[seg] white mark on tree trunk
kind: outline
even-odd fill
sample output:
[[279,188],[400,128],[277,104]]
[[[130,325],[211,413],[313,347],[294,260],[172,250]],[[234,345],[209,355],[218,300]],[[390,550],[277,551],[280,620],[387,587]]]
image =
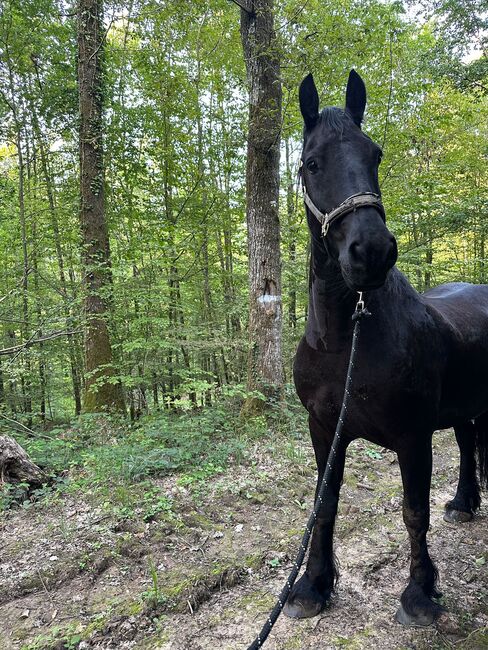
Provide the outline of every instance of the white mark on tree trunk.
[[277,302],[281,301],[281,296],[277,295],[273,295],[265,294],[258,297],[258,302],[262,304]]

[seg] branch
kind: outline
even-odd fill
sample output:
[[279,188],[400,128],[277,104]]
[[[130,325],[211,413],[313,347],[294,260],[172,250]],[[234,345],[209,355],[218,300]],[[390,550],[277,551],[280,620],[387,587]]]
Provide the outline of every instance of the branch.
[[254,13],[252,6],[252,0],[229,0],[232,2],[248,13],[249,15],[253,15]]
[[22,344],[8,348],[0,349],[0,356],[6,356],[19,353],[24,350],[36,344],[51,340],[63,336],[69,336],[80,333],[80,330],[76,330],[74,331],[61,331],[53,332],[39,338],[35,339],[30,339]]
[[47,440],[57,440],[52,436],[47,435],[41,432],[36,432],[31,429],[22,423],[7,416],[0,412],[0,418],[5,420],[18,427],[28,433],[32,436],[39,437],[43,438]]

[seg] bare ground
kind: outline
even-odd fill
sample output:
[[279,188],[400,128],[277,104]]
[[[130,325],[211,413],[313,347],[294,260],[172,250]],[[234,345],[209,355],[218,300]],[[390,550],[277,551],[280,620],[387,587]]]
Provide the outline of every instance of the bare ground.
[[[287,575],[312,501],[316,474],[309,442],[277,440],[257,443],[243,463],[210,480],[183,487],[173,478],[155,481],[162,494],[173,498],[173,513],[160,514],[151,521],[116,519],[103,505],[66,496],[52,503],[40,503],[28,510],[9,511],[0,521],[0,650],[128,649],[167,650],[246,649],[260,628]],[[473,522],[454,526],[442,521],[443,504],[453,495],[457,475],[458,457],[453,434],[449,431],[436,434],[430,547],[440,572],[440,585],[448,612],[435,627],[424,629],[403,628],[392,620],[408,575],[408,542],[401,515],[401,486],[395,454],[378,450],[359,441],[349,451],[336,531],[336,551],[342,569],[338,591],[329,608],[317,618],[296,622],[281,616],[265,647],[269,650],[369,649],[488,648],[488,509],[485,504]]]

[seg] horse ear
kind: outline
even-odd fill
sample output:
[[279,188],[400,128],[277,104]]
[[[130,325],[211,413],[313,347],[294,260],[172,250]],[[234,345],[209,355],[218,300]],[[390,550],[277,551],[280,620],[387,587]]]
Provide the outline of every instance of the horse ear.
[[366,90],[364,82],[358,73],[353,68],[350,72],[347,85],[346,96],[346,110],[350,115],[357,126],[360,127],[363,117],[366,104]]
[[303,80],[299,89],[299,99],[300,107],[306,128],[310,129],[314,127],[319,117],[319,98],[312,74],[308,74]]

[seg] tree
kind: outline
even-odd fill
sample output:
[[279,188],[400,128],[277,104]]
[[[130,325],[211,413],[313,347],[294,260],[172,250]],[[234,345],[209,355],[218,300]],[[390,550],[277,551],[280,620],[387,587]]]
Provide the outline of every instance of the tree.
[[86,324],[85,329],[85,360],[87,373],[83,409],[88,412],[96,412],[104,409],[125,411],[121,384],[115,380],[108,323],[111,283],[110,249],[107,225],[105,220],[102,111],[103,103],[102,64],[104,50],[103,15],[103,0],[80,0],[78,11],[78,78],[80,119],[79,136],[80,168],[80,217],[82,234]]
[[[280,393],[283,382],[282,345],[282,311],[279,207],[281,122],[282,118],[282,94],[279,50],[274,28],[273,0],[254,0],[250,11],[241,7],[241,36],[246,66],[249,97],[249,115],[246,178],[246,211],[248,234],[249,274],[249,326],[248,389],[261,391],[266,397],[276,398]],[[250,397],[243,406],[243,413],[250,413],[262,410],[264,405],[261,399]]]

